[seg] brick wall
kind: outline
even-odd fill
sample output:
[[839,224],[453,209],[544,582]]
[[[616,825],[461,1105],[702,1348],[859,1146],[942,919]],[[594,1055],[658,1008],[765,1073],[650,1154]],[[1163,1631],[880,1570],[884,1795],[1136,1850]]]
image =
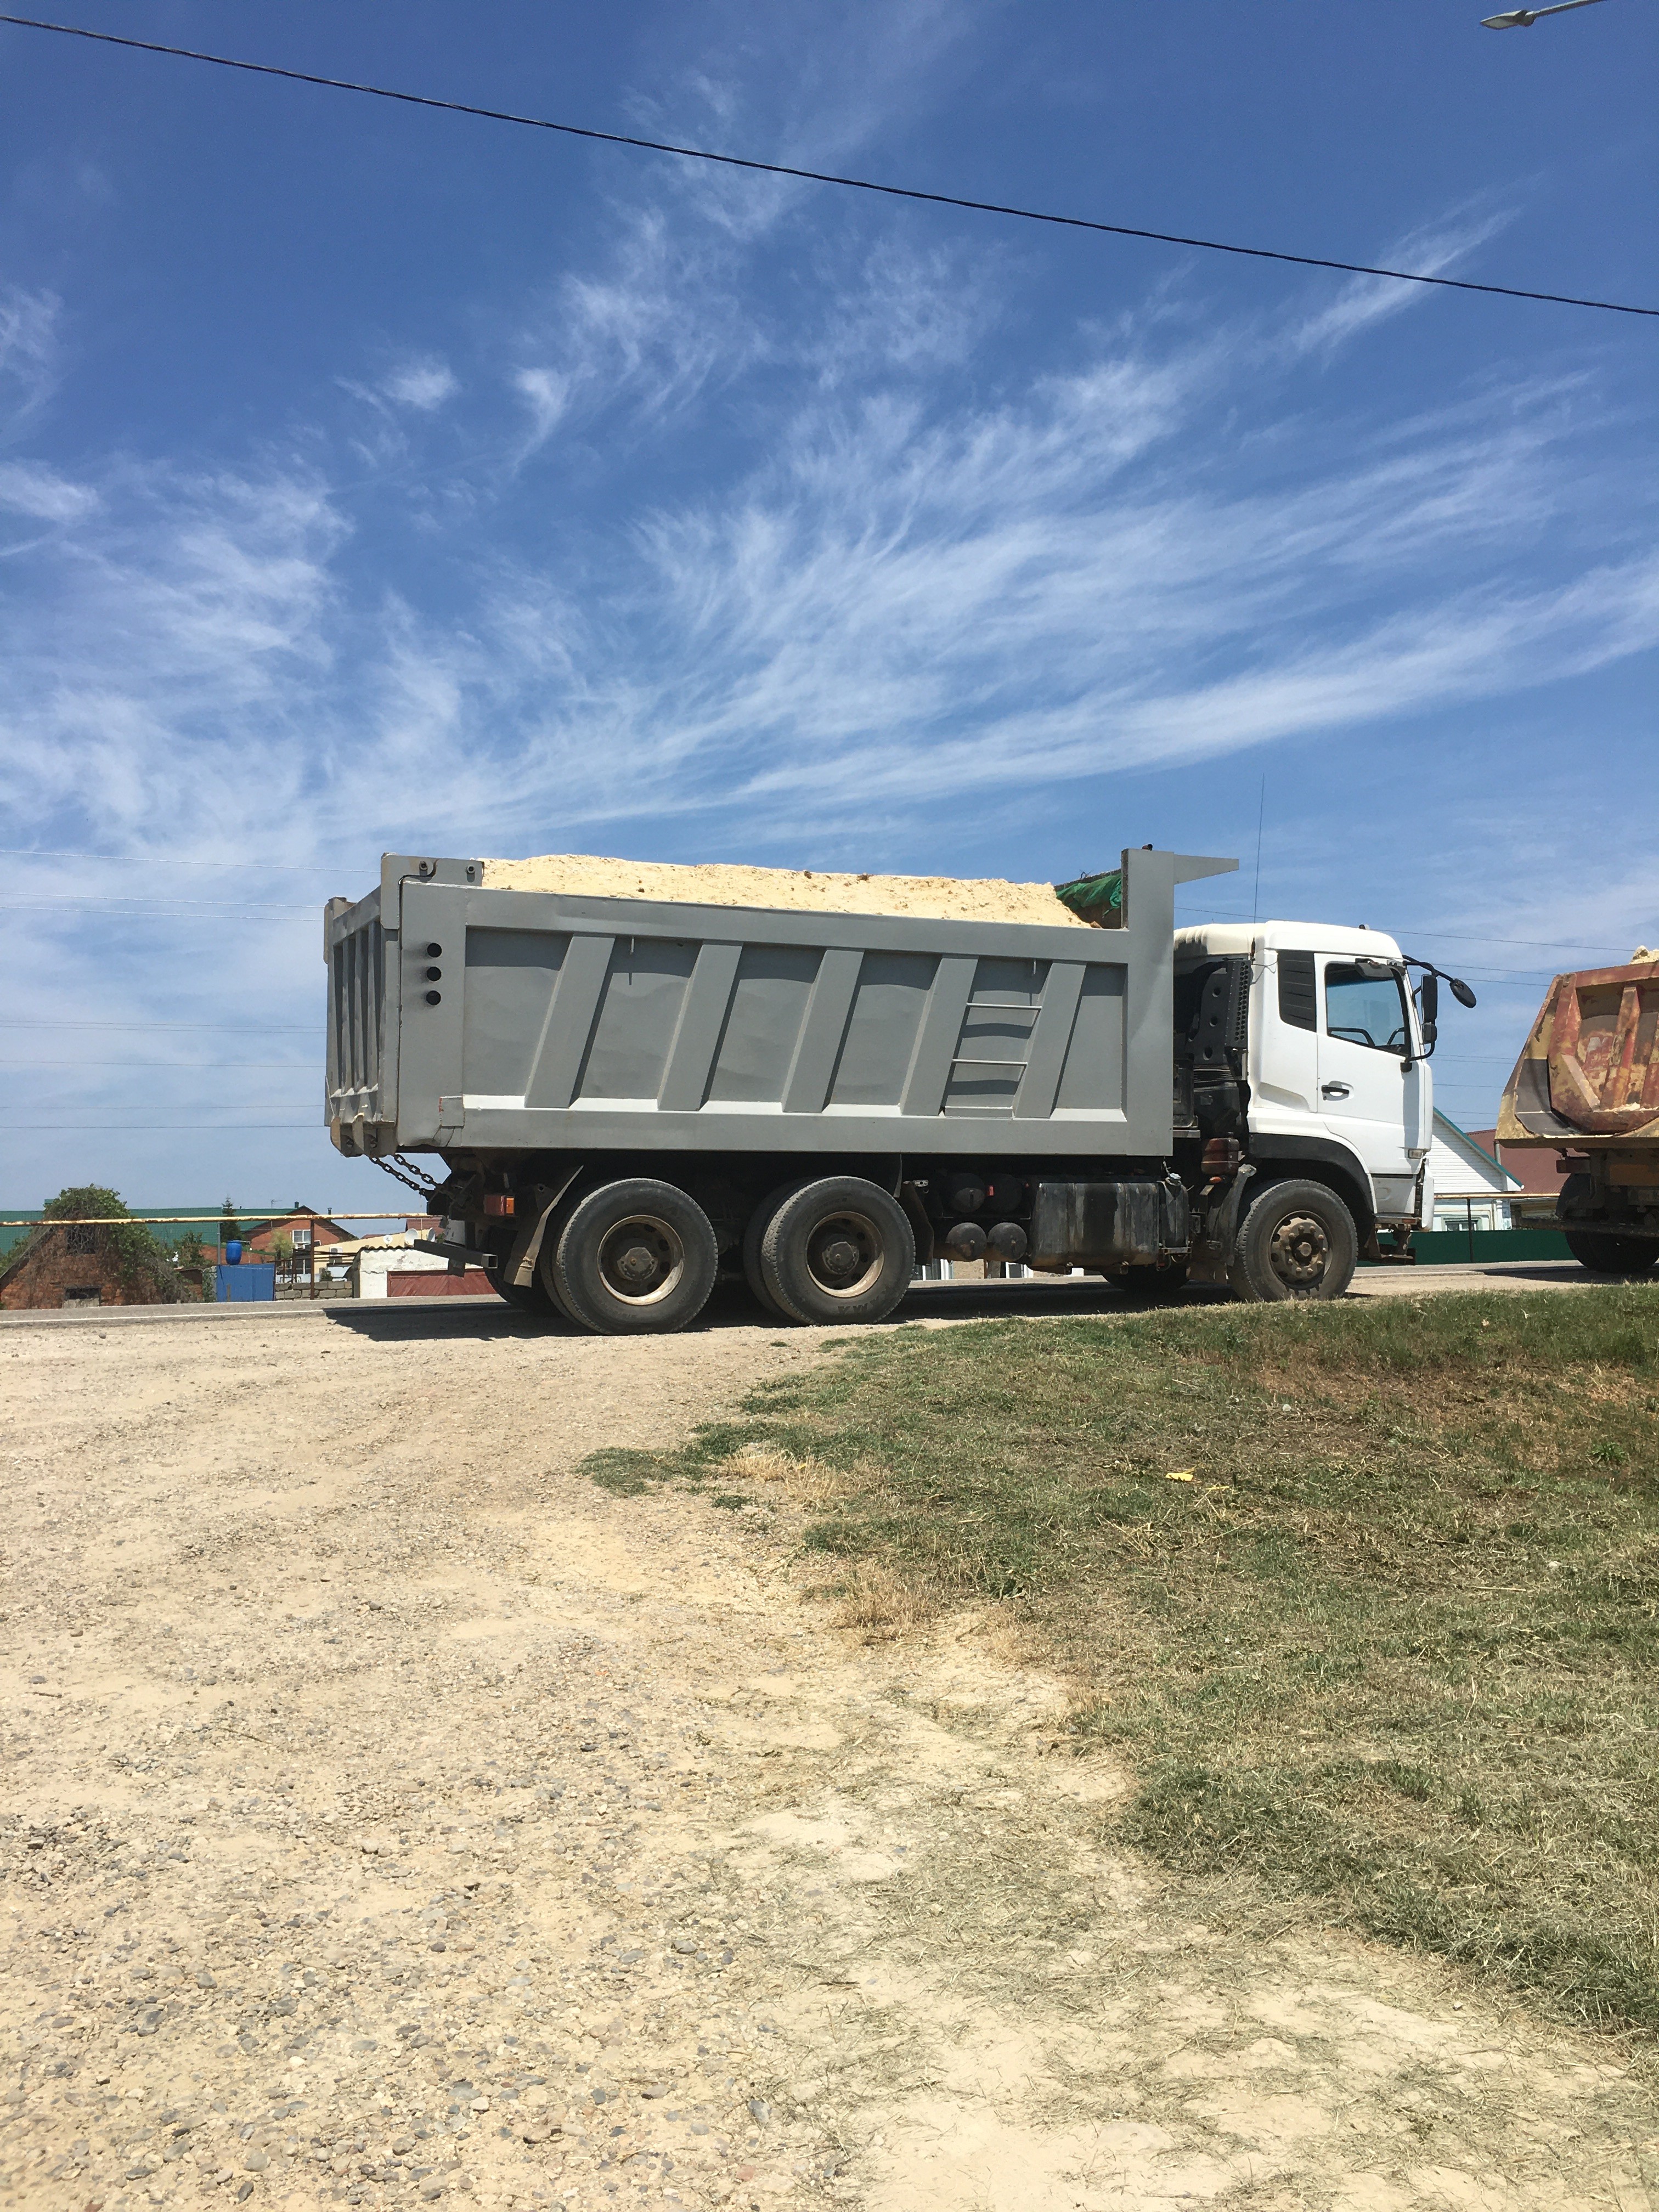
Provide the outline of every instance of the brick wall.
[[[11,1311],[45,1305],[170,1305],[170,1298],[160,1296],[146,1273],[125,1281],[108,1240],[108,1230],[70,1220],[60,1228],[52,1228],[0,1274],[0,1305]],[[75,1298],[70,1291],[97,1291],[97,1298]]]
[[144,1276],[124,1282],[101,1228],[70,1224],[52,1230],[0,1275],[0,1308],[9,1310],[53,1308],[82,1302],[70,1296],[72,1291],[95,1291],[100,1305],[124,1305],[159,1302]]

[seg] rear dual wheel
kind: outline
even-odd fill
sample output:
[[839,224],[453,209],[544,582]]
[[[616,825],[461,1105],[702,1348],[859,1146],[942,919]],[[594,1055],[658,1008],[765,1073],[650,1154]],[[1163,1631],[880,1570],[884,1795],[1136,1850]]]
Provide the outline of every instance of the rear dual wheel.
[[517,1310],[542,1318],[565,1318],[563,1312],[538,1279],[533,1279],[529,1285],[520,1285],[507,1282],[498,1274],[491,1278],[494,1286],[503,1300]]
[[1565,1240],[1571,1256],[1589,1272],[1638,1279],[1650,1273],[1659,1255],[1659,1247],[1651,1242],[1613,1232],[1576,1230],[1566,1231]]
[[796,1318],[778,1304],[767,1283],[761,1264],[761,1242],[781,1204],[805,1186],[799,1180],[778,1186],[765,1197],[755,1209],[746,1226],[741,1249],[743,1273],[751,1293],[764,1313],[779,1321],[788,1322]]
[[597,1334],[672,1333],[685,1327],[701,1312],[714,1286],[718,1264],[718,1240],[706,1213],[688,1194],[665,1182],[642,1177],[620,1180],[589,1191],[550,1224],[537,1267],[539,1287],[571,1320]]
[[750,1224],[744,1244],[744,1270],[762,1304],[787,1319],[815,1325],[878,1322],[892,1313],[909,1287],[915,1269],[915,1234],[902,1206],[889,1194],[861,1176],[834,1176],[785,1187],[765,1201]]

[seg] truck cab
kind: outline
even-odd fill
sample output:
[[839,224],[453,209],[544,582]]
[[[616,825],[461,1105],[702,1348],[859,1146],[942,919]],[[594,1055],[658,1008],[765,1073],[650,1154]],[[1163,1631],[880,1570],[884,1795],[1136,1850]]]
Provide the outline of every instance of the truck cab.
[[1432,1216],[1427,1166],[1432,1124],[1432,1087],[1421,1024],[1401,949],[1391,937],[1369,929],[1273,920],[1255,925],[1206,925],[1175,933],[1177,998],[1194,1002],[1194,985],[1225,963],[1242,1001],[1237,1046],[1248,1087],[1237,1133],[1255,1174],[1294,1175],[1328,1184],[1343,1197],[1368,1257],[1402,1254],[1412,1229]]

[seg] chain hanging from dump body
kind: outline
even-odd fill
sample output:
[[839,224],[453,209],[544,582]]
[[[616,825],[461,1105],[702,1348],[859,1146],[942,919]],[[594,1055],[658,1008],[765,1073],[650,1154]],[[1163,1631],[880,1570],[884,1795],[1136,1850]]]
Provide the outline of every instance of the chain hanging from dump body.
[[427,1200],[429,1212],[431,1200],[435,1197],[438,1187],[420,1177],[420,1171],[399,1152],[392,1156],[398,1164],[379,1157],[374,1158],[374,1164]]

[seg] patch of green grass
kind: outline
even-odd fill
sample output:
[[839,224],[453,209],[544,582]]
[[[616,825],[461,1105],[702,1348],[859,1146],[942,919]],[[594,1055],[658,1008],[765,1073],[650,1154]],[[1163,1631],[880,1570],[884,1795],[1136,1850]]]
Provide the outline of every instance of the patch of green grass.
[[582,1462],[584,1469],[600,1487],[621,1496],[640,1495],[668,1480],[697,1489],[746,1445],[774,1433],[772,1425],[751,1420],[708,1424],[698,1429],[685,1444],[670,1451],[627,1448],[605,1448],[591,1455]]
[[835,1471],[834,1500],[808,1536],[827,1566],[875,1561],[933,1604],[1001,1601],[1073,1680],[1079,1741],[1111,1741],[1139,1778],[1119,1832],[1175,1868],[1310,1896],[1364,1929],[1477,1964],[1584,2020],[1659,2028],[1659,1778],[1653,1756],[1659,1611],[1659,1294],[1632,1287],[1562,1294],[1409,1297],[1328,1307],[1206,1308],[1102,1320],[1012,1321],[860,1336],[817,1369],[757,1394],[741,1419],[702,1431],[682,1453],[605,1455],[594,1472],[614,1488],[706,1479],[752,1444]]

